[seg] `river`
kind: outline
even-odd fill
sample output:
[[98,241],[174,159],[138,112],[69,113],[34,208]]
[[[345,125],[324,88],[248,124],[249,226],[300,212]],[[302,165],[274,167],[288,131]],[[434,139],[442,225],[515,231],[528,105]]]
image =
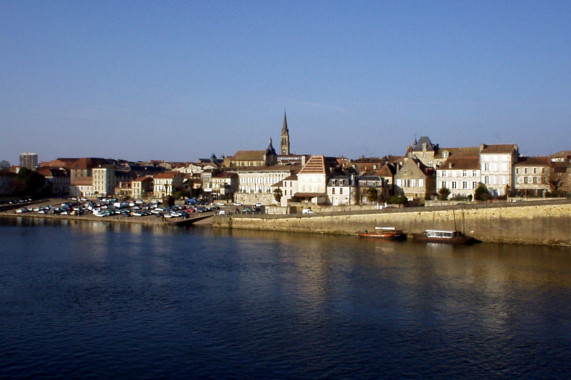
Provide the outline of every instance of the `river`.
[[571,249],[491,244],[452,246],[406,242],[399,243],[363,240],[354,237],[113,224],[9,219],[0,221],[0,372],[2,378],[257,378],[271,379],[372,378],[568,378],[571,366]]

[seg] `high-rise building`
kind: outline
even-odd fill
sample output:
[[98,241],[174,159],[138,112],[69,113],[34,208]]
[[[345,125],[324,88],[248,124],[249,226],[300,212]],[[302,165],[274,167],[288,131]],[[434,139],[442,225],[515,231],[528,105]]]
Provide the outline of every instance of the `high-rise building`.
[[25,168],[32,170],[36,170],[38,166],[38,155],[35,153],[22,153],[20,156],[20,167]]

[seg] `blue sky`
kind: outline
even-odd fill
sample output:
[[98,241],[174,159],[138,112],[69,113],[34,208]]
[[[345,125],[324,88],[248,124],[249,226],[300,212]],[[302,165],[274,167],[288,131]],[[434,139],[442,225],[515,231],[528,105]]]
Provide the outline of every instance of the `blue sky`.
[[285,109],[290,130],[292,152],[347,157],[401,155],[416,137],[427,135],[442,147],[506,143],[517,143],[523,155],[538,155],[571,149],[571,1],[558,1],[178,1],[0,1],[0,158],[17,165],[20,152],[38,152],[40,161],[64,157],[93,157],[193,161],[200,157],[231,155],[240,150],[264,150],[272,137],[277,147]]

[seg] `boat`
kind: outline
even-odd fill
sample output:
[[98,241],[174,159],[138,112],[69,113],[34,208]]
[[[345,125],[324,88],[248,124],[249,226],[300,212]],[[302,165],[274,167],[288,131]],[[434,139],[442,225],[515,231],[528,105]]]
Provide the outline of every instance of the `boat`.
[[401,230],[394,227],[375,227],[375,231],[371,232],[366,231],[359,233],[359,237],[364,238],[375,238],[387,240],[403,240],[407,237],[405,233]]
[[456,230],[425,230],[424,233],[413,233],[412,235],[413,239],[424,242],[442,243],[453,244],[468,244],[475,243],[477,240]]

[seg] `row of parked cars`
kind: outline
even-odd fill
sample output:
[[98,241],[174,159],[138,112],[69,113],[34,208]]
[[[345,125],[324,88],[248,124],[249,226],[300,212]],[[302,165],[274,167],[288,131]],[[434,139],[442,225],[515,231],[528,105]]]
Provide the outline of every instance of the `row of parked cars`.
[[192,213],[213,211],[213,208],[202,205],[185,205],[163,206],[160,200],[154,200],[151,202],[145,202],[141,200],[133,201],[121,201],[114,199],[104,199],[106,198],[93,201],[85,199],[74,199],[57,205],[39,206],[30,206],[21,208],[16,211],[18,213],[35,212],[39,214],[58,215],[78,215],[91,214],[98,217],[120,216],[129,217],[143,217],[152,216],[166,218],[188,218]]

